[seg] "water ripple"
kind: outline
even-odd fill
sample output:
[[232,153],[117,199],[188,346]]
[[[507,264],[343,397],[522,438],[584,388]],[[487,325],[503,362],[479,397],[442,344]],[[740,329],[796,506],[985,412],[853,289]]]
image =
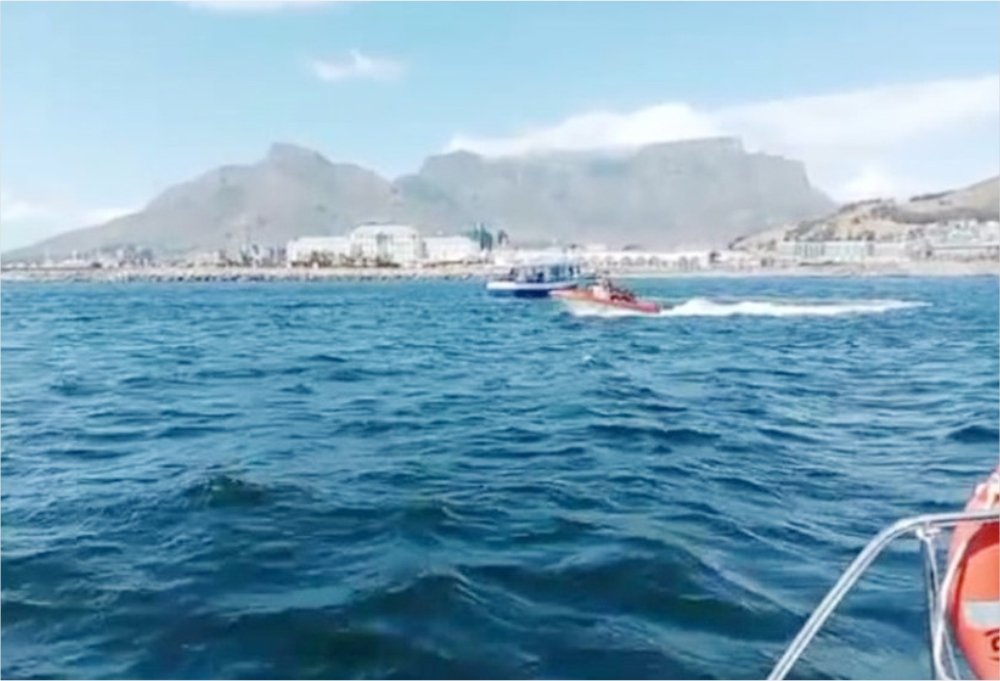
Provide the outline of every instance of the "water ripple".
[[[656,319],[574,318],[553,301],[492,300],[476,284],[430,283],[189,285],[9,285],[2,290],[2,588],[2,675],[15,677],[244,678],[761,678],[842,569],[873,533],[902,515],[956,509],[997,459],[1000,352],[996,280],[695,279],[637,283],[645,295],[686,302],[679,312]],[[925,674],[921,586],[915,548],[903,546],[887,554],[795,671],[800,677],[919,677]]]

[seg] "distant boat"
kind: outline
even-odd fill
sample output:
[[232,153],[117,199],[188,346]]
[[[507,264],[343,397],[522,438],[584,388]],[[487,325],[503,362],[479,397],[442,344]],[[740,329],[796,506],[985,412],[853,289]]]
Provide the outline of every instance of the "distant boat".
[[541,254],[533,256],[523,256],[503,267],[505,271],[487,282],[487,291],[494,295],[503,295],[521,297],[547,297],[551,292],[576,288],[581,274],[581,267],[575,260],[561,254]]

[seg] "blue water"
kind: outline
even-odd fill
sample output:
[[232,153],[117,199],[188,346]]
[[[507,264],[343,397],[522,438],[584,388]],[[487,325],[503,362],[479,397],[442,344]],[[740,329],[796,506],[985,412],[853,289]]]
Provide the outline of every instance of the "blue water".
[[[555,301],[496,300],[473,283],[153,284],[3,285],[2,298],[2,675],[12,677],[762,678],[849,560],[876,531],[902,515],[958,509],[998,458],[998,287],[996,278],[929,280],[903,279],[694,279],[634,282],[640,293],[684,303],[671,317],[608,319],[572,316]],[[796,669],[797,676],[925,678],[928,671],[917,547],[906,545],[882,559]]]

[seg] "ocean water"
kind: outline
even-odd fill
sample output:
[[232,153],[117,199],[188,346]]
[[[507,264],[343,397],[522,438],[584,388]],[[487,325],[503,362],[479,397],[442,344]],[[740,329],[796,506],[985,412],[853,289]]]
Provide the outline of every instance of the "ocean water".
[[[999,290],[996,279],[685,279],[629,282],[639,293],[679,304],[663,317],[606,318],[573,316],[556,301],[491,300],[479,284],[454,282],[173,285],[3,285],[2,296],[2,674],[7,677],[138,678],[762,678],[841,571],[872,535],[902,515],[957,509],[998,461]],[[908,543],[882,557],[794,671],[808,677],[927,678],[921,562]]]

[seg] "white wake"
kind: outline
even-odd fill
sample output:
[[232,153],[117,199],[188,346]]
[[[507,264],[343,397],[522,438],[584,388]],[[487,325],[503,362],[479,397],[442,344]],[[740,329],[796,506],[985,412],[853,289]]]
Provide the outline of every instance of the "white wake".
[[702,298],[693,298],[668,309],[664,309],[656,315],[600,305],[595,305],[580,301],[563,301],[573,315],[583,317],[717,317],[743,316],[776,317],[828,317],[865,314],[880,314],[894,311],[926,306],[928,303],[893,300],[809,301],[748,300],[723,302]]

